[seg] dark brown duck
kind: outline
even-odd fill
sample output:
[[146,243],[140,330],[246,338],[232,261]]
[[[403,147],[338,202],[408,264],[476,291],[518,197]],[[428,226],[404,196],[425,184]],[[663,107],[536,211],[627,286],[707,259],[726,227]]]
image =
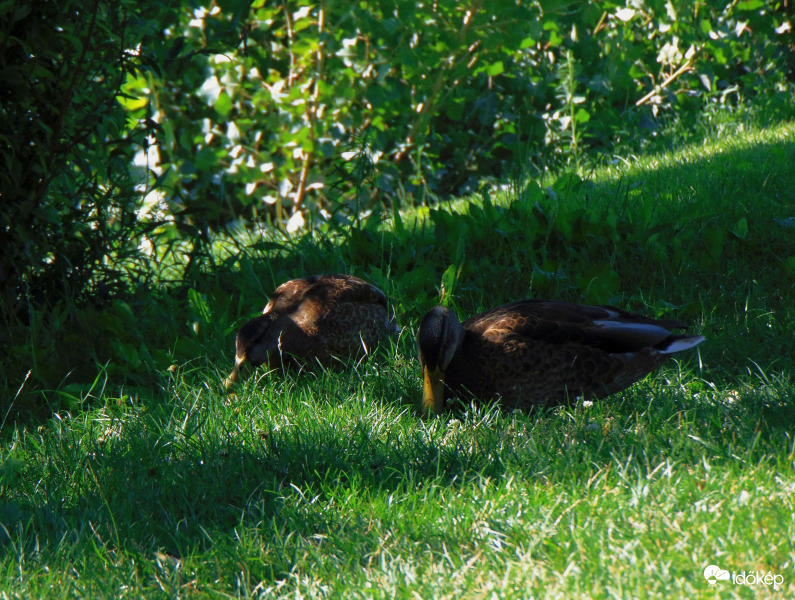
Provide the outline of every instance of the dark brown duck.
[[340,274],[310,276],[288,281],[277,288],[261,315],[247,322],[237,334],[235,365],[227,381],[227,385],[238,380],[240,366],[247,362],[254,367],[264,364],[271,369],[286,364],[316,361],[323,365],[330,365],[334,357],[345,358],[360,356],[371,351],[382,337],[396,329],[389,319],[386,296],[380,289],[356,277]]
[[537,300],[522,300],[494,308],[460,323],[454,312],[441,306],[431,310],[422,319],[418,333],[418,346],[423,375],[423,404],[426,409],[439,413],[444,410],[446,397],[499,398],[505,408],[527,409],[533,405],[563,403],[578,397],[599,398],[619,392],[645,376],[674,354],[692,348],[703,341],[705,337],[676,334],[672,330],[687,328],[687,324],[673,320],[656,320],[609,306],[590,306],[571,303]]

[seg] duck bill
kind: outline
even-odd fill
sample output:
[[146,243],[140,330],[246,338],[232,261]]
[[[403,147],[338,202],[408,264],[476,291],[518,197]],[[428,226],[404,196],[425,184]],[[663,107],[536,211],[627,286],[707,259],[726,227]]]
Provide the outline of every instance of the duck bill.
[[238,355],[235,359],[235,364],[231,373],[225,380],[224,384],[226,389],[230,389],[233,385],[239,381],[240,377],[240,368],[246,361],[245,355]]
[[432,412],[435,414],[442,414],[444,407],[444,381],[442,372],[438,367],[432,370],[423,365],[423,408],[428,412]]

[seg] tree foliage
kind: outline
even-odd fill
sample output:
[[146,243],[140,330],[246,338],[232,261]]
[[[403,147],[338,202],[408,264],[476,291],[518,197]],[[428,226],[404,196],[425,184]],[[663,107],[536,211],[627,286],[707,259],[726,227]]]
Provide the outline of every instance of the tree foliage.
[[616,141],[656,135],[661,119],[694,120],[707,105],[757,96],[789,102],[792,92],[792,34],[786,2],[664,1],[585,3],[560,1],[380,2],[352,3],[335,1],[274,3],[258,0],[252,3],[221,2],[186,13],[167,31],[163,43],[146,45],[144,64],[151,66],[128,80],[127,92],[141,99],[130,103],[132,115],[161,123],[155,144],[165,210],[201,226],[218,226],[238,219],[290,221],[291,230],[303,224],[306,215],[352,213],[409,198],[425,198],[472,191],[485,176],[503,176],[523,158],[542,163],[577,162],[588,148],[613,148]]

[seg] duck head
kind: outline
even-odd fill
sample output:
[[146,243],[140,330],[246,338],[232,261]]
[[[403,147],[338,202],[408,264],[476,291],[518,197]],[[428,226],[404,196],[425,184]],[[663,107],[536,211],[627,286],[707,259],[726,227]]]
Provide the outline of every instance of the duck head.
[[236,338],[236,350],[235,363],[232,371],[226,380],[226,387],[228,388],[239,379],[240,368],[245,363],[249,363],[253,368],[265,364],[269,366],[272,359],[281,350],[281,336],[283,329],[283,319],[279,319],[275,314],[266,313],[247,322],[239,331]]
[[423,379],[423,407],[427,410],[439,414],[444,410],[445,402],[445,393],[444,380],[446,369],[450,364],[464,337],[464,330],[456,314],[451,310],[441,306],[437,306],[424,315],[420,323],[417,337],[419,357],[422,369]]

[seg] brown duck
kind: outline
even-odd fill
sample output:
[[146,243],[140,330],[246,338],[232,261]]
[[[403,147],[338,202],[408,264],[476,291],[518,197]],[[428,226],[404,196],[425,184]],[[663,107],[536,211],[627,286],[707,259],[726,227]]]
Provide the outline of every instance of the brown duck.
[[264,364],[272,369],[282,365],[316,361],[323,365],[331,365],[334,357],[342,358],[359,356],[370,352],[382,337],[397,330],[388,317],[387,298],[380,289],[356,277],[340,274],[312,276],[288,281],[277,288],[261,315],[247,322],[237,334],[235,365],[226,382],[227,386],[238,380],[240,366],[247,362],[254,367]]
[[676,334],[670,330],[686,328],[686,324],[673,320],[656,320],[608,306],[589,306],[555,301],[523,300],[497,307],[477,315],[461,323],[454,312],[441,306],[432,309],[421,320],[418,335],[418,346],[423,375],[423,404],[426,409],[439,413],[444,410],[446,398],[458,396],[486,399],[501,398],[502,407],[525,409],[537,404],[564,403],[579,397],[603,397],[621,391],[645,376],[673,354],[692,348],[703,341],[705,337]]

